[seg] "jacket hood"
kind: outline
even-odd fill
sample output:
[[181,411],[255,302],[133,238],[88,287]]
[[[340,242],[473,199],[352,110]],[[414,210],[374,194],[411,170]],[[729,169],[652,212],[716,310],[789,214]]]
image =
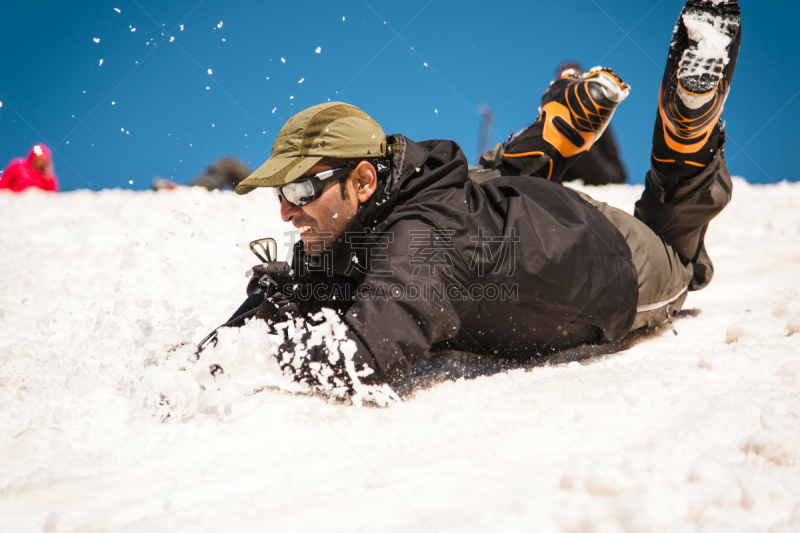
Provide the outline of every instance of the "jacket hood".
[[27,160],[30,164],[35,157],[44,158],[48,163],[52,162],[52,154],[50,150],[47,146],[42,143],[36,143],[31,149],[28,155]]
[[455,142],[447,140],[435,140],[416,143],[398,134],[389,137],[391,142],[403,145],[403,149],[392,157],[392,171],[376,199],[376,204],[389,209],[428,190],[448,189],[468,181],[467,161],[460,148]]

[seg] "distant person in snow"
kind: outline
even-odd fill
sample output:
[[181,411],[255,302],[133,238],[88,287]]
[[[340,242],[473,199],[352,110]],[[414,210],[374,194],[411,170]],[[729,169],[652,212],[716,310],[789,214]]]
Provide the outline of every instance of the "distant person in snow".
[[16,158],[11,161],[0,176],[0,189],[8,189],[15,192],[20,192],[30,187],[38,188],[47,191],[59,191],[58,179],[54,173],[54,167],[50,150],[46,145],[39,143],[32,147],[26,159]]
[[[233,189],[253,171],[234,156],[226,156],[216,161],[207,167],[204,172],[195,177],[190,181],[189,186],[195,186],[204,187],[209,190],[215,190],[227,188]],[[153,189],[157,190],[170,189],[174,189],[180,186],[180,185],[169,179],[158,176],[153,181]]]
[[[290,379],[316,390],[387,400],[392,393],[389,387],[433,351],[447,349],[526,360],[583,344],[618,341],[633,330],[668,322],[682,307],[689,291],[703,289],[712,279],[713,269],[703,241],[709,223],[731,200],[732,184],[725,160],[721,114],[734,72],[741,36],[738,2],[689,0],[676,25],[659,95],[650,170],[633,216],[560,184],[561,178],[601,135],[630,88],[612,71],[598,68],[561,77],[545,91],[538,120],[505,146],[495,168],[468,173],[467,161],[456,142],[442,140],[414,142],[398,134],[386,136],[379,124],[357,107],[336,101],[314,106],[292,117],[279,132],[268,160],[235,189],[240,195],[265,186],[278,195],[281,218],[299,230],[291,265],[271,258],[254,268],[247,299],[225,326],[242,326],[248,317],[259,317],[285,338],[275,357]],[[198,355],[213,337],[213,333],[199,346]],[[211,364],[212,374],[225,370]]]

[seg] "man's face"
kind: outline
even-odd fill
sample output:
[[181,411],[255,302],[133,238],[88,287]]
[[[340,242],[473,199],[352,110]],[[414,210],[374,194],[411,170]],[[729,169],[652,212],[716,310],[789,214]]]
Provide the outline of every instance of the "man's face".
[[[320,255],[329,248],[342,233],[356,212],[358,205],[353,180],[349,177],[345,186],[346,195],[343,199],[342,189],[338,180],[327,184],[321,196],[313,201],[301,207],[295,207],[288,204],[284,199],[280,199],[281,217],[284,222],[290,222],[301,231],[301,238],[304,243],[306,253],[313,255]],[[317,165],[308,170],[303,176],[309,176],[332,168],[328,166]]]

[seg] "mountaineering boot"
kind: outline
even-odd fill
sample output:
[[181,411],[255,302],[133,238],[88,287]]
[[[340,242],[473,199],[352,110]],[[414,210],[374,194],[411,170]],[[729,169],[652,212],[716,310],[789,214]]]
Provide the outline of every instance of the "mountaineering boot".
[[540,117],[545,123],[543,137],[563,156],[567,158],[589,150],[596,139],[600,137],[610,121],[617,105],[630,93],[630,87],[610,69],[597,67],[580,76],[569,74],[553,83],[543,96]]
[[717,150],[723,148],[724,132],[720,118],[733,76],[741,40],[740,8],[737,1],[688,0],[676,24],[660,89],[657,115],[653,141],[652,164],[665,178],[661,185],[664,201],[668,201],[680,181],[697,174],[713,160]]
[[507,142],[500,161],[496,162],[504,175],[537,176],[557,182],[578,156],[587,151],[602,134],[611,119],[618,104],[628,96],[630,89],[611,69],[596,67],[589,72],[581,75],[572,70],[566,72],[564,76],[553,82],[543,95],[539,116],[534,124]]
[[644,192],[635,207],[634,216],[645,223],[675,251],[684,265],[692,267],[692,276],[688,290],[699,290],[709,285],[715,270],[703,243],[710,221],[720,213],[731,199],[733,184],[726,164],[724,147],[725,133],[720,117],[730,88],[741,40],[740,10],[737,0],[689,0],[681,12],[674,30],[660,90],[651,157],[651,168],[646,177]]

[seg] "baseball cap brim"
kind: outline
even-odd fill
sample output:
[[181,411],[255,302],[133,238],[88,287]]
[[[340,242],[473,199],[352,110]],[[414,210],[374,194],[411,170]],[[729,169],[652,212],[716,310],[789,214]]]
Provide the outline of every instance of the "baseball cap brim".
[[294,181],[322,160],[322,156],[305,156],[283,157],[270,158],[261,166],[236,186],[235,192],[240,195],[246,194],[259,187],[277,187]]

